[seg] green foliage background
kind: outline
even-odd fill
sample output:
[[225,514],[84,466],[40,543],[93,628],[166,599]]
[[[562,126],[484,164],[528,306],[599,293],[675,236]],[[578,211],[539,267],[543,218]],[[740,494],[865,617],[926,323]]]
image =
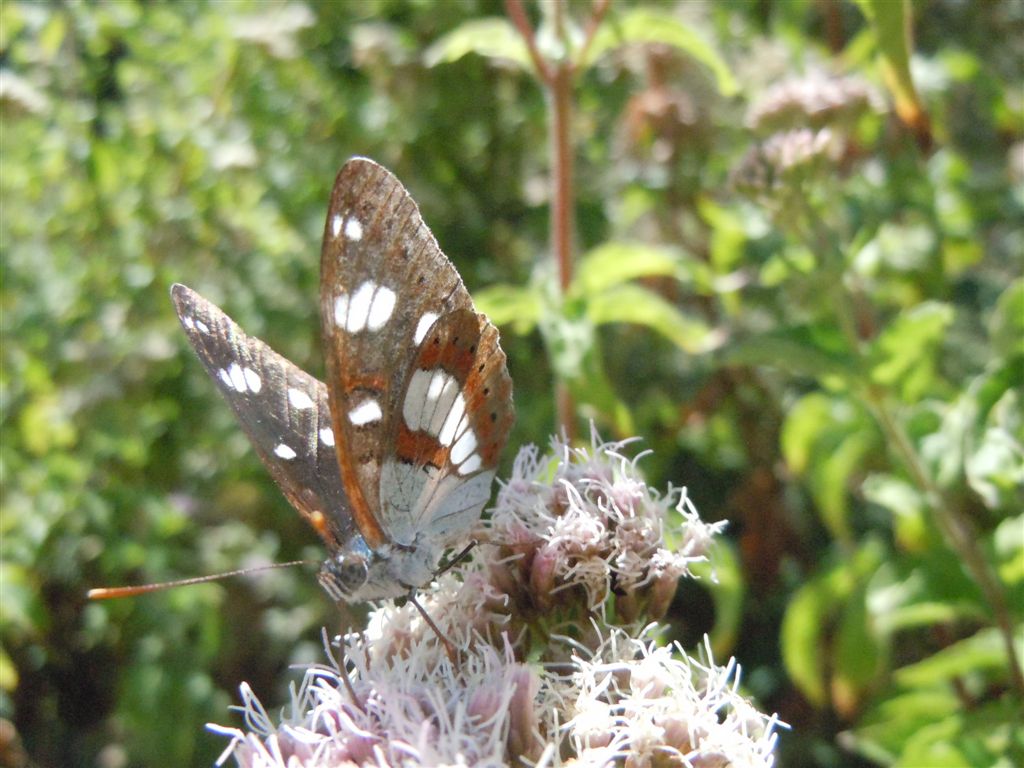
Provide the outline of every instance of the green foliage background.
[[[554,427],[553,381],[561,378],[607,437],[642,435],[651,483],[686,485],[705,518],[734,521],[717,560],[718,585],[678,595],[672,630],[689,644],[711,631],[719,656],[737,655],[750,693],[792,725],[779,747],[782,765],[1014,765],[1024,752],[1014,721],[1022,714],[990,604],[939,530],[935,499],[967,521],[1007,601],[1018,640],[1024,594],[1022,369],[1024,365],[1022,3],[915,2],[913,59],[902,50],[901,18],[880,2],[616,3],[595,40],[575,93],[579,263],[570,292],[558,297],[548,261],[547,112],[543,94],[499,1],[357,0],[331,3],[5,3],[0,7],[2,410],[3,507],[0,522],[0,709],[36,765],[209,765],[225,744],[201,726],[226,721],[239,682],[248,681],[264,701],[284,700],[291,664],[320,660],[320,626],[337,631],[340,619],[308,573],[285,571],[104,604],[85,604],[89,586],[158,581],[319,554],[315,536],[288,510],[184,341],[166,293],[172,281],[187,282],[309,372],[322,376],[316,324],[319,237],[333,173],[351,154],[373,156],[402,178],[481,305],[503,326],[519,415],[506,463],[520,443],[545,440]],[[805,180],[798,196],[751,205],[728,179],[755,139],[744,112],[773,82],[816,68],[857,74],[892,101],[916,97],[931,118],[931,148],[882,109],[848,127],[860,162]],[[892,416],[932,487],[923,488],[883,425]],[[857,305],[846,315],[840,304],[849,286]],[[571,2],[571,13],[582,20],[590,4]]]

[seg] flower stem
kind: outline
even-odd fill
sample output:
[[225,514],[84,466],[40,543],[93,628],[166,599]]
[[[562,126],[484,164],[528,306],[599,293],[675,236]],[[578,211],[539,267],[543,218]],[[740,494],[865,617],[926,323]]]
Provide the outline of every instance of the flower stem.
[[[538,46],[521,0],[505,0],[506,10],[511,21],[523,38],[540,82],[545,90],[550,117],[549,151],[551,159],[551,195],[550,246],[558,277],[559,294],[564,297],[568,291],[573,277],[573,246],[575,222],[573,203],[574,158],[572,141],[574,64],[569,52],[566,19],[566,0],[555,0],[551,10],[555,36],[563,45],[564,51],[557,61],[545,59]],[[558,379],[555,386],[557,427],[571,443],[577,437],[574,400],[567,382]],[[611,0],[599,0],[594,6],[587,32],[588,45],[608,8]]]

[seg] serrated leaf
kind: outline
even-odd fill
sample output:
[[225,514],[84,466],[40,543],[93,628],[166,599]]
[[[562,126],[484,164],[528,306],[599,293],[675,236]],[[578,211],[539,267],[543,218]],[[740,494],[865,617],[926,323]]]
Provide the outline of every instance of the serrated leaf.
[[887,387],[898,387],[906,401],[915,400],[933,384],[935,350],[953,319],[953,309],[948,305],[937,302],[925,302],[901,314],[886,327],[875,341],[870,354],[872,359],[871,376],[873,381]]
[[491,322],[498,326],[511,325],[515,333],[524,335],[532,331],[540,320],[543,305],[536,289],[531,286],[522,287],[504,284],[499,284],[480,290],[474,294],[474,302],[478,311],[487,315]]
[[707,284],[706,268],[685,259],[681,252],[671,248],[640,243],[620,242],[607,242],[589,251],[580,261],[570,291],[572,295],[580,297],[593,295],[603,290],[643,277],[674,277],[684,283],[692,283],[698,273],[702,273]]
[[630,9],[622,13],[611,15],[602,25],[595,36],[585,61],[580,64],[585,68],[607,53],[628,44],[653,43],[670,46],[703,64],[711,70],[720,93],[725,96],[735,95],[738,91],[738,86],[726,62],[711,45],[680,20],[671,14],[657,9],[641,8]]
[[714,349],[721,341],[721,336],[699,320],[688,317],[658,295],[638,285],[624,284],[587,298],[586,306],[587,317],[595,325],[610,323],[630,323],[646,326],[663,335],[687,353],[702,354]]
[[526,71],[530,70],[531,64],[527,48],[521,36],[507,19],[498,17],[473,20],[463,23],[431,45],[424,54],[424,62],[427,67],[433,67],[443,63],[453,62],[471,53],[479,55],[497,62],[513,65]]

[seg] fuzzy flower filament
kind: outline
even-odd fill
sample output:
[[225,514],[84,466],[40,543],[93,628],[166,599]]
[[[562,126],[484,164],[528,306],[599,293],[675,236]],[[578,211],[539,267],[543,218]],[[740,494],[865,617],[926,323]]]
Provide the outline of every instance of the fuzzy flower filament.
[[373,610],[366,630],[333,640],[329,664],[310,667],[276,723],[245,684],[241,687],[245,728],[209,727],[231,739],[220,763],[232,758],[243,768],[326,768],[330,766],[719,766],[772,766],[777,721],[758,712],[738,691],[738,669],[731,662],[724,667],[691,659],[678,645],[659,647],[654,638],[681,577],[691,576],[689,565],[704,558],[721,524],[703,523],[681,489],[660,494],[645,483],[635,461],[622,455],[623,443],[602,444],[595,436],[589,448],[577,448],[555,438],[547,455],[530,446],[521,450],[487,522],[482,524],[473,556],[442,575],[418,597],[434,623],[459,652],[455,663],[412,604],[381,603]]

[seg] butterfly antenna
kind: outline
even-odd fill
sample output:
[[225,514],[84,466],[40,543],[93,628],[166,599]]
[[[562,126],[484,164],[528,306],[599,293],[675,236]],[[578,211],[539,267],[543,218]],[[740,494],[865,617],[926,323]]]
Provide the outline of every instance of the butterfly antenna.
[[444,635],[425,609],[417,600],[414,592],[410,592],[408,599],[417,609],[426,623],[436,635],[445,647],[446,653],[453,665],[458,665],[458,655],[454,644]]
[[214,581],[236,576],[245,575],[268,570],[303,565],[316,564],[315,561],[301,560],[282,563],[277,563],[205,576],[134,586],[99,588],[90,589],[87,594],[88,599],[99,600],[133,596],[160,590]]

